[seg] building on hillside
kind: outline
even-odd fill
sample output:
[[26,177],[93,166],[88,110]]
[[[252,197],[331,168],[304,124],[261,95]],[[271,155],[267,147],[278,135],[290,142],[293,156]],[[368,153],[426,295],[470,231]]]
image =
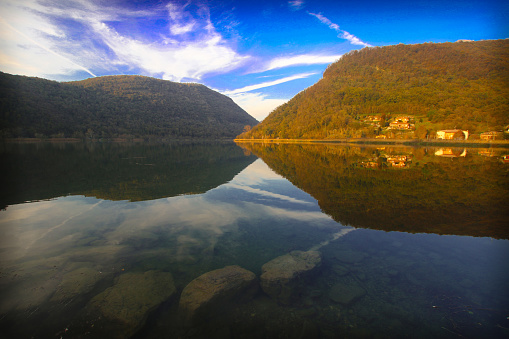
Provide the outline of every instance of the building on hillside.
[[504,139],[504,135],[503,132],[491,131],[483,133],[480,134],[480,139],[483,140],[500,140]]
[[375,116],[367,116],[363,121],[368,124],[375,127],[381,127],[380,124],[382,119],[381,116],[377,115]]
[[414,124],[410,123],[411,119],[413,119],[412,117],[408,116],[399,116],[394,119],[389,125],[389,129],[405,129],[410,130],[415,128]]
[[413,128],[413,125],[407,122],[402,122],[394,121],[389,124],[389,129],[409,129],[409,130]]
[[361,167],[368,168],[378,168],[379,166],[378,162],[374,161],[364,161],[366,162],[361,162],[359,163]]
[[395,122],[398,122],[409,123],[412,118],[413,117],[405,116],[402,116],[395,118]]
[[390,129],[409,129],[411,128],[409,123],[407,122],[402,122],[394,121],[390,123],[389,126]]
[[437,139],[452,140],[467,140],[470,132],[458,129],[453,129],[451,130],[441,130],[437,131],[436,136]]
[[376,122],[380,122],[381,120],[381,116],[377,115],[373,116],[371,116],[367,117],[368,122],[369,121]]

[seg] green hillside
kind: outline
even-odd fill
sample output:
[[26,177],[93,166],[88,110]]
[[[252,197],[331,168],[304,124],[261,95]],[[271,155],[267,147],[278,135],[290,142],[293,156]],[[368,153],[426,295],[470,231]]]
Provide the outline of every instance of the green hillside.
[[[482,132],[503,130],[509,123],[509,39],[488,41],[447,43],[437,44],[433,43],[367,48],[346,54],[337,62],[329,66],[318,83],[296,95],[292,100],[273,111],[263,122],[247,133],[241,134],[238,138],[307,138],[311,139],[361,137],[414,138],[433,137],[437,130],[457,128],[469,131],[474,138]],[[391,127],[390,123],[401,117],[409,118],[409,125],[404,128]]]
[[202,85],[177,83],[140,76],[108,76],[73,82],[61,83],[38,78],[11,75],[0,72],[0,137],[62,137],[95,138],[138,137],[165,138],[233,138],[242,131],[246,125],[254,126],[258,122],[229,98]]

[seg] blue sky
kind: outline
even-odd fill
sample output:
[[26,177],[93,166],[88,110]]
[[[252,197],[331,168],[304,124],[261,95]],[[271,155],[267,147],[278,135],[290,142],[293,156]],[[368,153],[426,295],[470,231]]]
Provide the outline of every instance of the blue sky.
[[339,1],[285,0],[227,1],[198,0],[178,1],[64,0],[0,0],[0,71],[12,74],[26,75],[61,81],[79,80],[97,76],[124,74],[137,74],[180,82],[198,82],[229,96],[255,118],[261,120],[276,107],[319,80],[327,66],[351,50],[377,46],[431,42],[453,42],[461,39],[470,40],[501,39],[509,38],[509,2],[489,0]]

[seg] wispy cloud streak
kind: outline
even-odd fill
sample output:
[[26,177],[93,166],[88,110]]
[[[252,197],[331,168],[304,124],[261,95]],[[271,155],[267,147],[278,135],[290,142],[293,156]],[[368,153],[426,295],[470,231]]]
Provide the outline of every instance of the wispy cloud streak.
[[291,9],[295,11],[302,9],[304,6],[304,1],[302,0],[295,0],[293,1],[288,1],[288,4]]
[[316,13],[308,12],[308,14],[315,17],[321,22],[326,25],[331,29],[336,31],[338,33],[338,37],[348,40],[351,44],[355,45],[359,45],[367,47],[372,47],[371,45],[360,40],[360,39],[346,31],[341,29],[340,26],[335,23],[334,23],[320,13]]
[[221,91],[221,93],[228,96],[241,107],[248,112],[259,121],[263,120],[269,113],[279,106],[286,102],[291,98],[271,98],[266,94],[252,91],[281,84],[295,80],[307,78],[317,74],[316,72],[311,72],[307,73],[301,73],[271,81],[256,84],[228,91]]
[[[65,4],[57,0],[49,0],[42,2],[35,0],[18,0],[12,1],[0,2],[0,11],[5,19],[1,24],[24,38],[18,40],[11,34],[0,32],[0,68],[13,73],[48,77],[56,73],[66,73],[70,75],[79,71],[84,71],[91,75],[100,74],[122,73],[126,70],[141,74],[159,77],[172,81],[199,80],[206,74],[228,72],[240,66],[250,56],[238,54],[230,42],[224,39],[211,22],[208,8],[204,5],[169,3],[165,6],[152,6],[142,11],[133,10],[112,5],[103,5],[87,0],[67,0]],[[137,23],[149,17],[163,17],[167,16],[167,26],[159,32],[159,40],[142,36],[137,29],[125,29],[131,22],[135,28]],[[115,25],[120,22],[126,25]]]
[[185,12],[186,5],[180,7],[172,3],[168,3],[167,8],[169,13],[170,23],[170,32],[174,35],[180,35],[185,34],[190,32],[194,29],[197,24],[193,17],[188,13]]
[[327,55],[305,54],[293,56],[284,57],[280,57],[270,60],[266,66],[263,70],[264,71],[272,70],[287,67],[302,65],[307,65],[328,64],[336,61],[340,59],[342,55]]
[[216,34],[212,34],[200,40],[190,42],[166,45],[152,45],[139,40],[123,36],[118,33],[103,23],[95,23],[93,26],[95,31],[100,34],[103,40],[115,54],[119,61],[127,65],[136,65],[152,75],[162,73],[162,78],[167,80],[180,81],[185,78],[198,79],[210,72],[225,72],[238,66],[247,58],[239,55],[225,44],[220,36]]
[[6,27],[14,32],[31,43],[39,47],[45,51],[51,54],[64,61],[73,65],[77,68],[82,70],[95,77],[97,76],[84,66],[80,65],[66,57],[54,51],[40,43],[31,38],[24,33],[18,30],[5,21],[1,16],[0,18],[0,24]]
[[302,73],[287,77],[268,82],[261,83],[253,85],[248,86],[230,91],[226,91],[222,94],[229,95],[236,94],[245,92],[249,92],[255,90],[280,84],[294,80],[306,78],[316,74],[318,73],[314,73],[310,72],[311,73]]

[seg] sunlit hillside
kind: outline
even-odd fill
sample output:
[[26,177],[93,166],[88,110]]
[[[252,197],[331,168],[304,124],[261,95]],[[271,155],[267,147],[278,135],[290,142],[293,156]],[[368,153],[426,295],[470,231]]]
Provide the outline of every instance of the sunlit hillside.
[[366,48],[346,54],[337,62],[329,66],[318,83],[300,93],[287,103],[277,108],[259,125],[252,130],[239,136],[239,138],[339,138],[358,137],[415,138],[433,137],[437,130],[454,128],[468,130],[474,138],[482,132],[504,130],[509,123],[509,39],[475,42],[433,43]]

